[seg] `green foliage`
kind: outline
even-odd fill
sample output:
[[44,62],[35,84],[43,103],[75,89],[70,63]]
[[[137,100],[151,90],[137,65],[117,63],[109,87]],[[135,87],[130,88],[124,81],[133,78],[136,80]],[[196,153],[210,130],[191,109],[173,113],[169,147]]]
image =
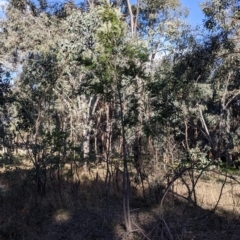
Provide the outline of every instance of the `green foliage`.
[[[97,152],[107,158],[121,155],[122,134],[127,138],[127,158],[136,160],[141,154],[158,162],[164,154],[172,157],[172,163],[179,163],[185,166],[193,166],[203,170],[209,163],[205,153],[211,149],[216,152],[216,159],[227,153],[235,153],[240,137],[238,124],[240,113],[239,105],[240,97],[239,68],[239,18],[236,4],[218,0],[208,1],[202,6],[206,16],[205,25],[208,32],[201,32],[205,37],[200,37],[182,22],[186,12],[179,7],[179,2],[175,0],[163,1],[154,1],[142,0],[139,5],[132,5],[134,29],[130,31],[129,26],[130,17],[123,3],[122,8],[116,8],[107,1],[89,2],[89,8],[83,5],[81,9],[72,3],[67,3],[52,9],[47,1],[39,1],[39,5],[24,1],[11,1],[6,13],[8,17],[0,22],[0,53],[6,63],[17,69],[17,75],[11,92],[10,76],[6,71],[1,70],[0,93],[0,106],[3,117],[0,135],[3,139],[7,133],[6,144],[10,144],[15,135],[20,134],[36,163],[44,169],[45,165],[54,165],[54,171],[66,162],[73,158],[78,161],[89,159]],[[105,154],[108,148],[113,150],[110,154]],[[106,145],[111,138],[111,146]]]
[[[186,14],[177,0],[158,1],[143,0],[130,8],[123,0],[119,9],[114,6],[120,3],[109,4],[110,1],[89,1],[79,7],[71,1],[52,8],[48,1],[41,0],[37,2],[11,0],[6,13],[7,18],[0,21],[0,52],[3,63],[16,71],[12,76],[1,64],[0,73],[0,144],[10,152],[4,156],[12,165],[14,147],[27,149],[27,154],[34,166],[29,172],[30,176],[25,178],[41,193],[46,194],[46,180],[59,181],[58,192],[61,199],[61,177],[73,180],[78,167],[88,163],[97,164],[101,161],[107,163],[106,190],[113,176],[122,170],[119,161],[123,155],[125,173],[129,163],[137,169],[132,179],[138,186],[141,182],[143,189],[149,173],[159,169],[159,161],[163,161],[175,175],[190,168],[201,174],[207,169],[212,170],[217,164],[224,168],[239,159],[240,121],[239,42],[239,19],[236,2],[218,0],[208,1],[202,6],[205,14],[205,31],[193,31],[182,22]],[[64,165],[70,166],[66,173],[62,170]],[[115,170],[112,163],[114,157]],[[158,181],[165,182],[162,177]],[[124,186],[130,186],[129,182]]]
[[106,51],[111,53],[111,48],[120,44],[123,37],[125,33],[126,25],[122,18],[121,14],[118,9],[110,7],[111,6],[102,6],[104,7],[100,7],[96,10],[101,20],[101,25],[99,29],[98,27],[97,33],[98,41],[105,46]]

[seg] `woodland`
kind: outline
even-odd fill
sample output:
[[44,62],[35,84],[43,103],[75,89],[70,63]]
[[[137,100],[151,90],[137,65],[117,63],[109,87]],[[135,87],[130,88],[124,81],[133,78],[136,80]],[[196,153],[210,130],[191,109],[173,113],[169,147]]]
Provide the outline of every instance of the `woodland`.
[[238,240],[240,235],[240,67],[240,0],[206,0],[201,5],[204,16],[201,26],[193,27],[187,23],[188,9],[184,8],[179,0],[84,0],[77,3],[71,0],[60,3],[46,0],[9,0],[4,8],[4,15],[0,20],[0,240],[98,240],[137,239],[153,240],[224,239]]

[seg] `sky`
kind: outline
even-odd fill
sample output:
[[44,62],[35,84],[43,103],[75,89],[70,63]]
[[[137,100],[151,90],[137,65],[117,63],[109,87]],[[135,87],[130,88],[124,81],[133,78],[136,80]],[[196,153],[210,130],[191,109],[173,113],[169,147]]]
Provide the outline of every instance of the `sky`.
[[2,7],[6,6],[7,2],[6,0],[0,0],[0,10],[2,10]]
[[3,0],[0,0],[0,7],[6,4],[7,1]]
[[182,6],[187,7],[189,11],[189,15],[187,19],[189,23],[190,24],[194,26],[199,25],[203,23],[204,15],[199,5],[199,3],[205,2],[202,0],[180,0],[182,4]]
[[5,0],[0,0],[0,18],[4,16],[3,11],[4,7],[6,7],[7,3],[7,1]]
[[[189,10],[189,15],[187,21],[188,19],[189,24],[193,25],[194,26],[199,25],[197,24],[202,24],[202,20],[204,16],[200,8],[199,3],[203,2],[203,0],[180,0],[182,4],[182,6],[187,7]],[[0,0],[0,17],[2,16],[2,10],[1,8],[4,6],[6,6],[7,0]],[[132,2],[136,2],[136,0],[131,0]]]

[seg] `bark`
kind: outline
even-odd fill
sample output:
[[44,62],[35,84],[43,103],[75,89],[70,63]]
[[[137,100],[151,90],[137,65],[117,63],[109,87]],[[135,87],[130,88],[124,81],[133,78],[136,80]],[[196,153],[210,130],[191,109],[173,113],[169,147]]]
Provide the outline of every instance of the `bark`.
[[112,124],[110,114],[110,108],[109,104],[107,104],[106,109],[106,122],[105,137],[106,141],[105,142],[105,152],[104,154],[105,160],[107,164],[107,171],[105,179],[106,192],[107,198],[107,207],[108,205],[108,199],[110,191],[111,174],[110,167],[111,146],[112,142]]
[[127,0],[127,5],[130,17],[130,21],[131,33],[133,37],[134,35],[134,17],[132,11],[130,0]]
[[126,230],[128,233],[132,232],[132,225],[130,213],[130,182],[128,169],[127,158],[126,144],[125,131],[124,121],[123,106],[122,98],[119,85],[117,87],[118,95],[120,107],[120,113],[121,127],[123,143],[122,145],[123,151],[123,162],[124,166],[123,177],[123,206],[124,218],[125,222]]
[[137,7],[135,19],[134,27],[133,31],[136,36],[137,30],[138,20],[139,12],[140,4],[140,0],[138,0],[137,3],[136,7],[137,5]]

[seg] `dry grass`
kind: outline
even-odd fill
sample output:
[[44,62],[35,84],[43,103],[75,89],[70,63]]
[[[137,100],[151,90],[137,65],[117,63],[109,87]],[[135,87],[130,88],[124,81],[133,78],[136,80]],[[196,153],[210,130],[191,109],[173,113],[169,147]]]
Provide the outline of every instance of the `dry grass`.
[[[107,239],[111,240],[124,239],[198,239],[239,239],[240,231],[240,222],[238,218],[240,209],[239,199],[240,193],[240,185],[233,179],[218,175],[213,177],[211,173],[197,180],[198,172],[192,180],[190,175],[185,173],[171,185],[163,202],[163,214],[159,216],[159,204],[166,191],[166,187],[172,176],[167,179],[162,171],[149,172],[148,179],[145,183],[145,198],[143,197],[141,184],[132,181],[131,212],[133,223],[134,232],[126,236],[122,213],[122,192],[116,185],[116,177],[121,185],[121,170],[119,175],[115,176],[114,167],[109,192],[109,197],[107,197],[105,179],[106,170],[104,164],[96,168],[91,168],[89,172],[84,172],[81,168],[77,168],[72,178],[62,176],[60,179],[55,178],[47,181],[45,196],[40,196],[37,192],[37,185],[31,174],[31,167],[26,161],[23,165],[2,170],[0,174],[0,240],[11,239],[41,240],[58,239],[74,240],[83,239]],[[196,202],[190,193],[193,189],[196,192]],[[136,173],[133,167],[130,175],[135,179]],[[61,172],[66,174],[69,170],[69,165]],[[195,188],[192,187],[192,181],[197,181]]]
[[[240,192],[240,184],[230,179],[226,183],[223,188],[224,178],[216,178],[207,181],[201,180],[196,184],[195,188],[197,200],[197,205],[202,208],[212,210],[219,199],[218,208],[220,209],[224,209],[224,211],[232,211],[237,214],[240,214],[240,200],[239,196]],[[176,180],[174,188],[176,193],[180,194],[179,195],[187,197],[188,195],[187,187],[183,184],[181,180]],[[187,181],[190,186],[189,178]]]

